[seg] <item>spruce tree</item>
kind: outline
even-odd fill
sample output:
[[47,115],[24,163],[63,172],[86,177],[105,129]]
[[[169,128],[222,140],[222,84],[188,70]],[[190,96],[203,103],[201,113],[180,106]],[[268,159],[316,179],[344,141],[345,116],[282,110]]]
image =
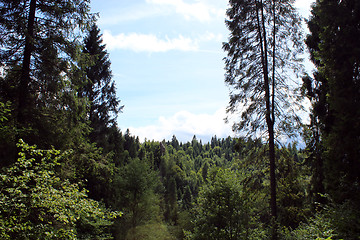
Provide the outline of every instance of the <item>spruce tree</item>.
[[[358,40],[360,36],[360,2],[356,0],[345,0],[341,1],[329,0],[318,1],[312,6],[312,14],[308,23],[310,33],[307,38],[306,43],[310,51],[311,58],[317,69],[313,77],[304,78],[304,85],[307,90],[307,94],[313,103],[312,115],[315,120],[312,124],[313,136],[318,136],[317,148],[312,147],[312,154],[320,156],[313,159],[314,173],[318,176],[323,176],[317,184],[319,187],[323,183],[327,193],[337,202],[341,202],[346,199],[355,199],[360,197],[359,185],[360,181],[360,174],[358,170],[360,166],[360,128],[359,124],[360,114],[360,50]],[[323,148],[322,152],[316,151]]]
[[0,32],[2,36],[1,42],[2,50],[0,55],[1,63],[5,65],[20,64],[20,69],[17,80],[18,84],[17,104],[18,108],[18,122],[25,123],[28,119],[26,114],[30,114],[31,109],[28,109],[28,104],[32,104],[32,100],[37,97],[37,80],[34,74],[39,54],[43,51],[42,44],[43,40],[50,39],[52,44],[59,52],[58,57],[60,57],[60,51],[63,55],[61,57],[69,56],[74,53],[75,48],[74,43],[77,34],[76,28],[82,30],[92,20],[92,16],[89,12],[90,10],[89,1],[85,0],[61,1],[56,2],[52,1],[22,0],[0,0],[1,11]]
[[82,100],[77,97],[75,90],[75,81],[78,69],[78,63],[81,57],[78,51],[79,43],[78,38],[94,19],[94,15],[90,13],[90,3],[86,0],[58,1],[41,0],[0,0],[0,33],[1,37],[0,44],[0,63],[4,70],[5,77],[1,79],[0,90],[4,102],[11,102],[13,119],[16,129],[14,139],[22,138],[31,144],[37,144],[45,149],[53,145],[58,148],[63,149],[79,141],[86,127],[78,120],[83,113],[84,107]]
[[116,125],[116,117],[123,107],[119,105],[120,101],[117,99],[116,94],[115,82],[113,80],[110,65],[109,55],[106,50],[102,40],[102,36],[99,29],[95,23],[90,30],[84,41],[84,47],[83,52],[89,55],[91,64],[85,68],[86,78],[79,92],[80,96],[88,98],[90,107],[89,108],[89,114],[90,126],[92,130],[90,134],[90,140],[106,150],[108,150],[109,146],[108,140],[111,126]]

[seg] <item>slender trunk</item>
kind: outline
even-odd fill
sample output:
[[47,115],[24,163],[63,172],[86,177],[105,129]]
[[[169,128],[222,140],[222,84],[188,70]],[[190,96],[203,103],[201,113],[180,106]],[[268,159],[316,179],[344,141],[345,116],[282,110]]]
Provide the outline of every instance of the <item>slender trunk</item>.
[[18,115],[17,120],[22,126],[26,122],[26,118],[25,113],[27,110],[27,106],[29,103],[29,96],[30,72],[31,56],[33,51],[34,31],[35,18],[36,6],[36,0],[30,0],[30,6],[28,18],[28,22],[27,31],[25,37],[25,46],[24,51],[22,68],[18,92]]
[[277,229],[276,225],[277,215],[276,190],[276,177],[275,172],[276,168],[275,153],[275,138],[274,134],[275,112],[275,67],[276,35],[276,29],[275,0],[272,1],[273,5],[272,7],[273,15],[273,40],[272,45],[273,43],[272,68],[272,87],[271,106],[269,116],[268,126],[269,142],[269,151],[270,173],[270,188],[271,194],[270,201],[271,213],[274,221],[272,228],[272,239],[277,239]]
[[275,121],[275,71],[276,67],[275,65],[276,49],[276,11],[275,13],[276,8],[275,4],[276,0],[273,0],[273,39],[273,46],[272,67],[272,101],[272,119],[274,123]]
[[272,88],[271,111],[271,119],[270,126],[268,126],[269,130],[269,146],[270,166],[270,170],[271,192],[271,208],[273,217],[277,217],[276,191],[276,180],[275,171],[276,167],[275,160],[275,143],[274,145],[275,138],[274,134],[275,112],[275,62],[276,40],[276,36],[275,7],[275,0],[273,2],[273,44],[273,56],[272,62],[273,60],[272,73]]
[[[272,119],[274,109],[271,108],[270,85],[268,69],[267,42],[265,23],[265,18],[264,13],[263,4],[262,0],[260,0],[260,6],[261,22],[259,16],[259,8],[257,5],[257,17],[259,37],[261,44],[262,65],[263,69],[264,87],[265,92],[266,112],[266,121],[268,130],[269,142],[269,154],[270,176],[270,204],[271,214],[275,221],[277,217],[276,190],[275,163],[275,155],[274,132],[274,119]],[[276,233],[273,233],[273,239],[277,238],[276,237]]]
[[[276,180],[275,171],[276,167],[275,160],[275,155],[274,134],[274,125],[273,124],[269,125],[268,124],[269,138],[269,152],[270,172],[270,193],[271,191],[270,202],[271,214],[273,218],[273,220],[277,221],[277,213],[276,192]],[[274,231],[273,234],[272,239],[276,239],[276,231]]]

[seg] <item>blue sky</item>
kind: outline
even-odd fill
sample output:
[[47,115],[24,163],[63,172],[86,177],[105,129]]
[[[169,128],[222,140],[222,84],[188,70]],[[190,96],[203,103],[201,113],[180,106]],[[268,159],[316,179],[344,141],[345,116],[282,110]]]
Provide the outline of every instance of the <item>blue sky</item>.
[[[229,91],[224,82],[224,68],[222,42],[227,41],[228,31],[224,23],[226,9],[228,1],[222,0],[91,0],[92,11],[100,14],[98,24],[103,34],[103,39],[109,53],[113,75],[117,88],[117,95],[125,107],[122,113],[118,117],[118,125],[124,131],[129,128],[133,135],[139,136],[141,140],[170,140],[173,134],[181,141],[185,142],[191,140],[194,135],[206,142],[214,135],[221,137],[234,136],[231,130],[231,124],[224,124],[225,111],[229,98]],[[298,0],[296,4],[303,16],[308,16],[309,7],[312,0]]]

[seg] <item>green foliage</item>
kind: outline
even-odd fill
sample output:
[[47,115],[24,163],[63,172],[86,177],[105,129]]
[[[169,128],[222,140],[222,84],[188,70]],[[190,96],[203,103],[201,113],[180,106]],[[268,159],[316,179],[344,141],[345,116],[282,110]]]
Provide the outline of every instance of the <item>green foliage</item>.
[[309,237],[303,239],[312,239],[317,236],[322,238],[333,237],[337,239],[359,239],[359,208],[358,204],[360,195],[359,186],[360,175],[358,170],[360,165],[359,134],[360,129],[358,121],[360,115],[359,98],[359,48],[356,40],[360,35],[359,26],[360,1],[352,0],[337,1],[327,0],[317,0],[312,6],[312,13],[308,22],[310,33],[307,37],[306,42],[310,52],[312,62],[316,65],[316,70],[312,77],[308,76],[303,79],[303,87],[307,96],[312,101],[311,123],[305,130],[305,134],[307,146],[308,164],[312,169],[311,193],[313,205],[321,203],[322,210],[306,223],[302,225],[293,233]]
[[102,201],[109,206],[113,199],[113,188],[112,184],[116,170],[115,165],[112,160],[111,154],[104,154],[101,148],[97,148],[93,142],[93,144],[83,143],[77,146],[69,157],[67,162],[62,162],[63,169],[63,174],[69,178],[75,180],[82,181],[84,185],[89,191],[88,195],[91,198],[98,201]]
[[307,189],[310,183],[310,177],[306,170],[308,169],[302,165],[301,156],[296,149],[296,146],[289,146],[286,148],[284,147],[278,150],[279,158],[277,163],[278,189],[279,221],[280,225],[294,229],[310,215],[310,207],[308,201]]
[[109,56],[102,41],[102,37],[100,33],[100,30],[95,23],[91,28],[84,40],[84,46],[83,51],[90,60],[90,64],[85,64],[82,69],[86,75],[86,80],[80,84],[78,92],[79,96],[85,97],[89,100],[88,117],[92,129],[89,137],[91,141],[97,143],[97,146],[102,147],[107,152],[112,151],[109,141],[109,137],[111,133],[110,127],[116,124],[115,120],[118,114],[124,106],[119,106],[119,101],[116,96],[115,82],[112,79]]
[[339,203],[348,199],[359,199],[360,195],[359,187],[360,181],[359,169],[360,165],[360,144],[359,140],[360,130],[358,120],[360,116],[359,81],[360,72],[358,67],[360,62],[360,50],[356,39],[360,37],[359,24],[360,14],[360,6],[359,1],[353,0],[340,1],[324,0],[317,0],[312,8],[312,14],[308,23],[310,31],[306,41],[311,55],[311,59],[317,68],[313,78],[309,77],[303,80],[307,95],[313,103],[312,113],[314,121],[312,122],[313,134],[318,140],[317,148],[313,148],[312,153],[321,155],[315,159],[321,164],[315,163],[317,173],[322,170],[322,174],[317,174],[322,182],[324,190],[331,195],[332,199]]
[[360,233],[360,222],[359,220],[360,212],[356,202],[347,201],[341,204],[336,204],[327,196],[322,196],[327,199],[329,203],[325,204],[318,204],[318,211],[313,216],[308,218],[296,228],[292,230],[286,229],[283,232],[283,239],[349,239],[359,239]]
[[1,161],[0,166],[4,166],[9,164],[14,161],[13,160],[12,158],[15,153],[15,134],[19,131],[14,125],[13,117],[11,112],[12,106],[11,107],[11,102],[4,102],[6,103],[0,101],[0,157]]
[[[121,215],[121,212],[112,212],[100,207],[99,203],[87,197],[86,189],[80,189],[79,185],[68,180],[62,179],[56,175],[56,170],[62,161],[68,157],[69,152],[61,152],[57,150],[39,150],[34,146],[30,146],[21,141],[17,146],[21,149],[18,160],[1,174],[0,212],[1,216],[0,223],[0,233],[2,239],[74,239],[81,234],[77,230],[77,226],[87,224],[96,225],[100,228],[106,228],[111,224],[111,220]],[[101,231],[101,234],[106,234],[106,231]]]
[[[10,102],[5,103],[1,102],[0,103],[0,122],[3,123],[4,121],[8,121],[8,117],[10,112],[10,106],[11,106]],[[1,130],[3,128],[2,124],[1,126]]]
[[[109,57],[97,26],[93,25],[95,15],[90,13],[90,0],[54,1],[27,1],[0,0],[0,63],[2,71],[0,78],[0,156],[2,169],[0,176],[0,239],[110,239],[115,236],[122,239],[269,239],[277,226],[279,239],[359,239],[360,233],[359,184],[359,134],[359,27],[360,2],[356,0],[316,0],[309,23],[310,34],[306,42],[317,70],[313,77],[305,76],[303,90],[312,102],[311,124],[304,131],[306,149],[300,152],[295,144],[284,147],[276,146],[270,133],[274,128],[280,132],[294,133],[290,126],[299,120],[294,113],[298,95],[292,95],[294,84],[288,84],[288,70],[301,70],[297,53],[302,52],[300,22],[293,5],[294,1],[248,0],[238,1],[230,0],[226,23],[231,33],[228,42],[222,46],[226,52],[226,82],[232,89],[228,111],[236,113],[241,105],[241,121],[234,126],[235,130],[243,129],[255,134],[269,131],[269,143],[265,144],[259,139],[220,139],[215,136],[205,145],[194,136],[190,142],[180,143],[174,135],[169,142],[146,141],[142,143],[127,130],[124,135],[116,125],[116,114],[121,111],[111,74]],[[277,207],[278,222],[274,222],[268,210],[269,194]],[[19,141],[20,154],[17,158],[16,143],[20,137],[46,151]],[[86,29],[87,33],[82,44],[79,40]],[[121,215],[120,210],[124,212],[123,218],[113,219]]]
[[290,240],[296,240],[300,239],[305,240],[314,240],[312,239],[321,240],[328,240],[332,239],[337,236],[334,232],[334,229],[331,223],[331,221],[329,217],[324,214],[318,213],[313,217],[307,220],[307,222],[305,223],[300,224],[300,226],[294,230],[293,231],[285,230],[283,234],[283,239]]
[[331,222],[332,227],[334,228],[334,232],[338,238],[345,239],[359,239],[360,235],[360,210],[357,201],[348,200],[341,204],[332,203],[325,205],[323,210],[324,214]]
[[[49,148],[53,146],[59,149],[71,148],[83,140],[88,131],[87,126],[83,121],[86,104],[85,99],[81,99],[77,96],[79,64],[82,57],[79,53],[79,44],[77,40],[94,19],[95,15],[90,13],[90,1],[84,0],[61,1],[56,3],[49,1],[37,1],[33,0],[17,1],[1,0],[0,5],[2,13],[0,24],[1,46],[0,60],[4,75],[1,79],[0,84],[1,101],[12,103],[12,125],[21,131],[14,132],[12,137],[16,139],[10,147],[15,147],[16,141],[20,138],[31,144],[36,144],[42,148]],[[15,158],[10,153],[6,158]]]
[[127,231],[130,229],[134,229],[138,226],[145,224],[150,221],[159,221],[158,217],[160,213],[159,204],[159,199],[155,191],[159,184],[158,178],[156,174],[150,167],[148,163],[139,159],[133,159],[125,166],[121,170],[119,174],[115,179],[115,193],[118,199],[116,201],[114,205],[119,208],[124,212],[124,216],[117,222],[118,230],[122,236],[125,236]]
[[248,229],[251,224],[249,204],[250,199],[245,197],[244,193],[241,188],[240,180],[236,173],[229,170],[224,170],[220,169],[211,173],[207,183],[201,188],[197,202],[197,206],[195,209],[195,222],[194,239],[234,239],[247,238],[249,235]]
[[178,215],[177,198],[178,200],[177,192],[177,188],[175,180],[174,176],[173,178],[172,176],[168,182],[168,186],[166,188],[167,191],[165,196],[166,198],[166,202],[165,211],[164,215],[166,220],[170,223],[176,224],[178,219]]
[[168,230],[166,225],[155,223],[157,224],[148,224],[136,227],[137,228],[131,229],[130,229],[125,239],[128,240],[134,240],[132,239],[141,240],[175,240],[176,238],[170,234]]

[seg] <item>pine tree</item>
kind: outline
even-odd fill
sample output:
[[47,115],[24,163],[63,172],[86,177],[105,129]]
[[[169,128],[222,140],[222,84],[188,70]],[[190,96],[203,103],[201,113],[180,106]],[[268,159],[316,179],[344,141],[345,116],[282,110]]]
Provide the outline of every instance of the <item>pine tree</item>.
[[230,31],[229,42],[224,44],[223,48],[227,53],[225,60],[226,68],[225,82],[233,89],[230,95],[230,101],[227,111],[233,113],[241,109],[241,121],[232,128],[238,131],[243,130],[257,137],[267,131],[269,144],[269,159],[271,188],[270,205],[272,217],[276,218],[277,214],[276,198],[275,157],[275,137],[282,132],[292,133],[292,123],[298,122],[294,100],[295,96],[293,90],[294,82],[289,82],[288,71],[292,70],[299,74],[301,65],[297,56],[302,50],[300,18],[293,7],[294,0],[250,0],[240,1],[230,0],[230,6],[227,12],[228,19],[226,24]]

